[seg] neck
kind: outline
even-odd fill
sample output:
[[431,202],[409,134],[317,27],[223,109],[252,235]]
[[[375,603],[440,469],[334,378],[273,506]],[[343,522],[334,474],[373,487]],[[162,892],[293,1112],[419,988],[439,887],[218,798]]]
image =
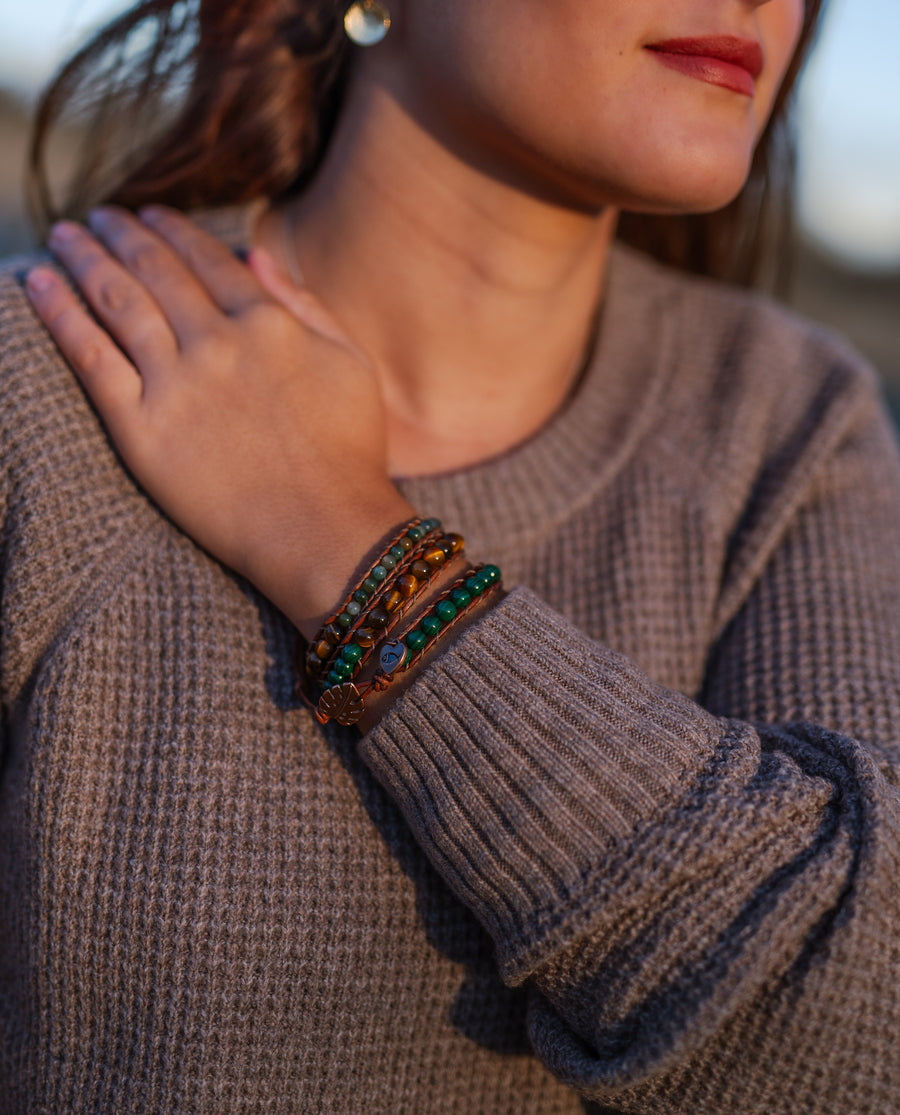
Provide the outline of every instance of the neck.
[[281,257],[297,259],[306,284],[326,303],[352,338],[373,360],[385,400],[391,468],[394,475],[424,474],[458,468],[500,453],[536,432],[561,405],[582,366],[601,291],[608,248],[614,232],[615,211],[587,214],[538,198],[482,170],[438,140],[382,86],[356,84],[326,159],[312,186],[282,214],[270,214],[259,230],[260,239],[290,236]]

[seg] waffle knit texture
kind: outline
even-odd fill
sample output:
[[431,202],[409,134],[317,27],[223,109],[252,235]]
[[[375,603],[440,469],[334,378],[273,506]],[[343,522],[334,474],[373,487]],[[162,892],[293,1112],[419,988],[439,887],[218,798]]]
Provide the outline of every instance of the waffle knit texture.
[[[0,768],[0,1110],[4,1115],[351,1112],[552,1115],[587,1112],[883,1115],[900,1109],[900,794],[900,464],[872,375],[846,346],[757,298],[671,273],[623,249],[615,252],[594,356],[571,398],[539,434],[508,454],[454,474],[399,482],[413,505],[466,535],[471,556],[500,564],[510,593],[437,658],[361,743],[353,729],[321,728],[293,696],[293,631],[284,616],[177,530],[128,477],[91,406],[26,304],[21,259],[0,272],[0,444],[2,764]],[[243,221],[222,215],[220,226],[237,245]]]

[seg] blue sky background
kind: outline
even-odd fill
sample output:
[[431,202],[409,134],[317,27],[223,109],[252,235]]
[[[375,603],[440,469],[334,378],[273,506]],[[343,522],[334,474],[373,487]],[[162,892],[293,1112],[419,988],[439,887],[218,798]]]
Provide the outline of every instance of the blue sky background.
[[[799,100],[801,151],[799,190],[801,218],[806,228],[827,247],[851,262],[867,268],[900,268],[900,67],[897,62],[897,45],[900,40],[900,0],[831,0],[818,49],[807,71]],[[0,19],[0,84],[32,93],[92,25],[127,5],[115,0],[3,0],[5,9]]]

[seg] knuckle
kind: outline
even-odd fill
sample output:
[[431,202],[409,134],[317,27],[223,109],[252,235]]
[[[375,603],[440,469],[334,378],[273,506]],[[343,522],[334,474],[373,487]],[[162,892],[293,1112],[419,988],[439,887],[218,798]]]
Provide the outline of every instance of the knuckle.
[[97,307],[101,312],[117,315],[127,311],[133,306],[134,300],[126,285],[114,277],[101,282],[97,289],[96,296]]
[[158,275],[164,264],[163,252],[160,246],[152,243],[141,243],[133,248],[126,257],[126,262],[130,270],[138,277],[146,278]]

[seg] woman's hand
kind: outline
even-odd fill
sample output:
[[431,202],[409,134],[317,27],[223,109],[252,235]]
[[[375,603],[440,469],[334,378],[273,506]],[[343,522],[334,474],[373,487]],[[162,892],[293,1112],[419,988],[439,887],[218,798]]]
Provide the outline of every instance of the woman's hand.
[[218,558],[252,581],[308,635],[339,600],[365,554],[412,511],[388,479],[382,402],[371,366],[314,296],[289,284],[267,254],[255,253],[246,267],[223,245],[174,211],[153,207],[137,217],[108,206],[92,214],[89,231],[69,222],[54,227],[49,244],[72,276],[104,329],[83,309],[68,286],[46,268],[34,269],[26,283],[32,303],[97,407],[127,465],[144,488],[185,531]]

